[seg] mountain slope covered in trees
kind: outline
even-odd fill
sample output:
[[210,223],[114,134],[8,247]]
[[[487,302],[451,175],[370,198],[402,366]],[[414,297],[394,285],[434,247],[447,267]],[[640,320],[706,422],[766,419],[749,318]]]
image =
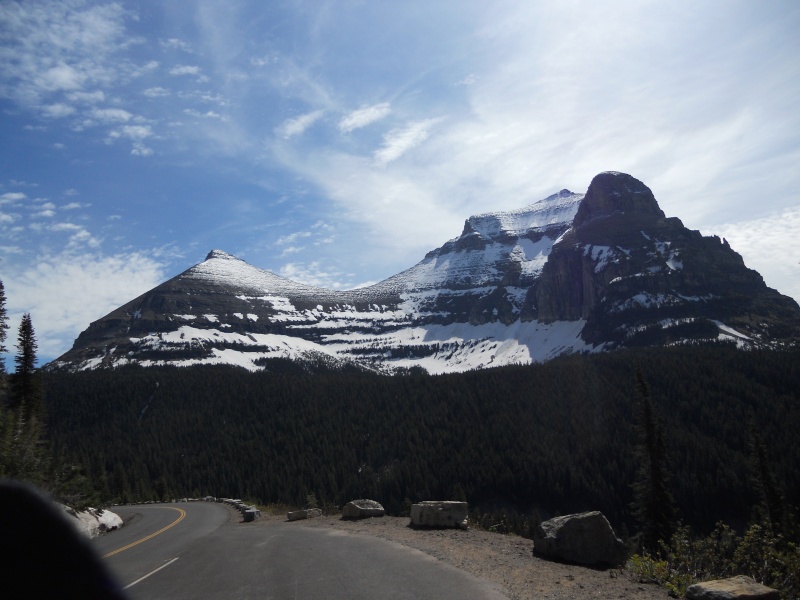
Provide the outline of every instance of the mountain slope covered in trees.
[[301,505],[311,492],[323,503],[339,505],[356,497],[373,497],[396,514],[416,500],[462,497],[481,510],[507,509],[544,516],[593,509],[603,510],[615,524],[631,526],[632,485],[637,471],[635,413],[638,370],[650,386],[653,409],[664,421],[666,453],[673,473],[672,490],[683,520],[704,531],[721,519],[733,524],[747,522],[758,496],[750,466],[752,432],[765,439],[768,455],[787,500],[796,507],[800,500],[800,449],[795,432],[800,431],[800,354],[796,351],[739,351],[730,347],[699,347],[622,351],[603,355],[564,357],[543,365],[518,366],[455,375],[390,377],[359,373],[250,373],[223,367],[142,369],[46,374],[49,431],[56,447],[82,458],[107,497],[147,499],[173,494],[229,494]]

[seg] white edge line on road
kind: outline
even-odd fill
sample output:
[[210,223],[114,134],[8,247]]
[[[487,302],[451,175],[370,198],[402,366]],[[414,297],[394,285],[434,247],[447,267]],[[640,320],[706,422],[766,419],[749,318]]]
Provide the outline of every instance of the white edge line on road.
[[154,570],[133,582],[123,588],[125,590],[133,586],[142,581],[161,570],[178,560],[179,556],[171,560],[163,565]]

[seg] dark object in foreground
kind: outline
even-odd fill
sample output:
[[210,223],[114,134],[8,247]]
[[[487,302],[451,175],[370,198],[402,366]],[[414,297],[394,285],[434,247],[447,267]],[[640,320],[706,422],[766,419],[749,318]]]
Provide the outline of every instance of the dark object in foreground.
[[3,583],[3,596],[10,598],[70,598],[123,600],[125,596],[89,543],[54,505],[33,487],[16,481],[1,481],[0,486],[0,529],[5,550],[0,566],[0,579]]

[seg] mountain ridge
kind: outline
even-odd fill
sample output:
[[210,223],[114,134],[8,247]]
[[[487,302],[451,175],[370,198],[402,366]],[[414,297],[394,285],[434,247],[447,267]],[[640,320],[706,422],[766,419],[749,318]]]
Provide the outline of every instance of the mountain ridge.
[[297,283],[251,265],[221,250],[212,250],[203,261],[91,324],[77,339],[73,348],[46,368],[78,370],[129,365],[236,364],[252,370],[268,368],[271,361],[290,359],[313,369],[354,367],[386,372],[420,366],[433,374],[515,363],[541,362],[563,353],[601,351],[630,346],[729,340],[743,346],[780,346],[800,340],[800,306],[769,287],[724,240],[687,229],[677,217],[666,218],[650,189],[632,176],[614,171],[597,174],[584,195],[564,190],[518,210],[476,214],[466,220],[461,234],[426,254],[418,264],[371,286],[340,292]]

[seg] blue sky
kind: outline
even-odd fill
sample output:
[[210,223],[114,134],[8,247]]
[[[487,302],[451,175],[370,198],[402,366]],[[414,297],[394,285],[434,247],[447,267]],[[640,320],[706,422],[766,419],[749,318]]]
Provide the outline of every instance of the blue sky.
[[459,234],[466,218],[475,213],[523,207],[563,188],[583,193],[594,175],[605,170],[627,171],[650,186],[668,216],[679,216],[689,228],[724,236],[771,287],[800,300],[800,3],[792,0],[735,1],[517,2],[475,0],[331,1],[142,0],[126,2],[2,0],[0,14],[0,277],[7,288],[12,350],[21,313],[31,312],[43,363],[62,354],[90,322],[201,260],[215,247],[297,281],[339,289],[376,282],[418,262],[425,253]]

